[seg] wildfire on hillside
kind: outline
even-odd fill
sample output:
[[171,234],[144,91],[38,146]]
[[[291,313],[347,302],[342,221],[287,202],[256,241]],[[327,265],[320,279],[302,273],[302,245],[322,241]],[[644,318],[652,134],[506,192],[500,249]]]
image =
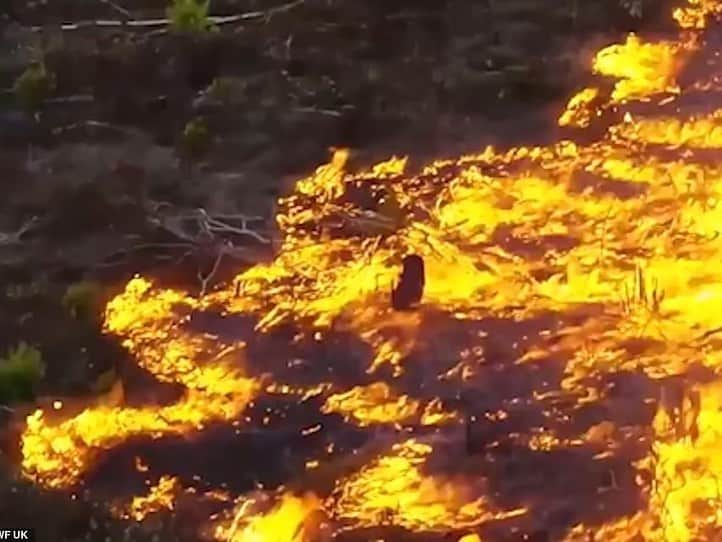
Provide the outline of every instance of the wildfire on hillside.
[[[149,278],[136,278],[106,307],[105,326],[158,381],[181,384],[186,390],[179,402],[161,406],[100,405],[63,420],[39,410],[28,417],[22,440],[22,471],[42,487],[61,489],[77,486],[114,449],[139,438],[159,443],[176,435],[192,440],[210,426],[231,425],[242,437],[254,430],[283,450],[286,482],[228,497],[226,510],[209,517],[204,532],[227,542],[314,542],[422,535],[425,541],[449,532],[459,540],[521,540],[543,531],[549,540],[682,542],[722,540],[721,354],[722,304],[722,164],[715,155],[722,146],[722,107],[716,49],[709,45],[722,4],[711,0],[690,0],[673,14],[680,28],[678,37],[650,43],[635,35],[596,54],[593,71],[616,82],[608,88],[590,86],[571,98],[558,124],[581,132],[608,122],[602,136],[584,145],[567,139],[548,146],[493,150],[432,163],[416,174],[408,173],[406,159],[394,158],[359,174],[346,171],[348,153],[341,150],[279,203],[278,226],[283,238],[276,259],[241,272],[232,283],[200,298],[154,286]],[[404,256],[421,256],[425,277],[422,300],[413,310],[396,311],[389,302]],[[140,520],[148,513],[172,509],[172,496],[191,481],[166,476],[147,496],[134,498],[127,514]],[[313,456],[294,462],[303,445],[283,445],[286,426],[300,439],[318,439]],[[282,414],[258,406],[271,399],[296,405]],[[345,446],[340,426],[366,436],[362,443]],[[298,429],[288,420],[314,412]],[[211,313],[219,329],[198,322]]]

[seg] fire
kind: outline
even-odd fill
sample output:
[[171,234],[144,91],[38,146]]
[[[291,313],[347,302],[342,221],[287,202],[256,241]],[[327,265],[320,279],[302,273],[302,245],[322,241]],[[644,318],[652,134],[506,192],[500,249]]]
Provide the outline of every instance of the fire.
[[162,476],[156,484],[150,487],[147,495],[143,496],[134,497],[127,509],[120,512],[124,516],[129,517],[137,521],[141,521],[151,514],[163,510],[173,510],[175,497],[180,488],[179,480],[175,477],[167,476]]
[[494,510],[484,495],[474,498],[474,489],[462,480],[424,474],[422,469],[433,449],[431,445],[412,439],[394,446],[388,455],[382,456],[347,479],[340,482],[333,500],[334,516],[340,521],[350,523],[357,527],[372,527],[378,525],[392,525],[423,532],[444,531],[479,525],[490,520],[517,516],[525,513],[524,509],[505,511]]
[[161,407],[133,408],[122,406],[103,406],[87,409],[76,416],[56,423],[39,410],[29,416],[22,441],[23,471],[29,477],[49,487],[60,488],[74,485],[97,459],[101,451],[112,448],[134,437],[147,435],[156,438],[170,434],[181,434],[200,429],[209,422],[235,419],[259,390],[259,383],[243,375],[242,367],[228,360],[229,353],[240,352],[242,345],[231,345],[231,350],[213,338],[193,336],[182,329],[183,320],[175,318],[176,310],[193,308],[195,302],[178,292],[152,290],[150,283],[142,279],[134,279],[121,294],[108,305],[105,325],[109,331],[125,336],[124,345],[138,357],[139,363],[161,381],[182,383],[187,391],[179,403]]
[[[722,532],[722,505],[719,492],[719,479],[722,474],[722,462],[719,458],[719,451],[722,447],[721,419],[722,413],[722,382],[717,382],[681,391],[677,401],[660,405],[654,421],[655,441],[651,453],[637,464],[639,470],[653,474],[653,482],[649,492],[649,509],[628,518],[623,518],[603,526],[604,540],[620,541],[629,539],[630,532],[644,536],[642,540],[673,542],[691,542],[695,540],[717,540]],[[566,538],[567,542],[587,540],[591,530],[578,525]]]
[[592,118],[599,114],[593,110],[592,103],[599,98],[599,89],[593,87],[589,87],[580,91],[570,99],[565,110],[557,121],[560,126],[565,126],[588,127],[594,119]]
[[358,386],[346,392],[335,394],[328,397],[322,408],[323,413],[339,413],[363,427],[375,423],[404,423],[420,416],[422,425],[436,425],[454,419],[455,414],[443,411],[437,402],[430,402],[423,409],[420,401],[411,398],[407,395],[395,395],[385,382],[377,382],[366,387]]
[[[276,259],[241,271],[231,283],[199,298],[136,278],[106,308],[105,330],[119,338],[141,366],[161,382],[181,384],[185,391],[178,403],[160,406],[129,406],[119,397],[73,414],[69,408],[38,410],[28,416],[21,444],[23,474],[45,487],[61,489],[79,485],[107,451],[133,439],[194,434],[212,423],[248,424],[247,407],[266,393],[305,403],[318,400],[319,414],[339,414],[357,433],[388,424],[392,442],[370,457],[356,450],[337,460],[337,442],[324,442],[328,455],[299,460],[302,481],[264,494],[234,495],[239,506],[215,526],[217,540],[244,542],[319,542],[332,532],[390,526],[430,537],[447,532],[461,541],[479,540],[485,524],[533,524],[548,513],[531,500],[506,496],[490,480],[497,448],[511,447],[544,459],[562,450],[593,449],[594,459],[615,458],[633,440],[638,493],[642,504],[626,516],[568,526],[558,539],[580,541],[595,536],[608,541],[684,542],[719,539],[722,527],[717,481],[722,473],[720,428],[722,297],[722,169],[714,153],[722,146],[722,110],[714,93],[705,94],[719,74],[698,74],[717,53],[705,35],[710,18],[722,15],[720,4],[707,0],[690,1],[673,14],[681,29],[677,38],[652,43],[634,35],[597,53],[592,65],[597,75],[615,80],[609,92],[592,85],[573,97],[558,121],[563,126],[601,128],[593,140],[498,150],[491,147],[459,158],[435,161],[418,172],[408,172],[405,158],[393,158],[357,174],[347,170],[349,151],[341,150],[279,202],[278,226],[281,238]],[[295,345],[311,338],[318,343],[351,336],[358,346],[327,373],[362,359],[352,382],[332,379],[300,385],[269,376],[270,384],[244,372],[246,344],[193,329],[194,316],[210,309],[224,317],[255,317],[255,333],[263,338],[280,329],[293,329]],[[421,256],[426,274],[423,295],[411,311],[393,311],[389,295],[405,256]],[[479,456],[467,461],[458,423],[467,408],[487,409],[481,422],[514,426],[504,438],[492,433]],[[132,516],[140,521],[148,510],[172,507],[173,478],[165,477],[148,495],[134,500]],[[613,378],[625,374],[638,376],[646,388],[615,398]],[[520,376],[520,395],[490,406],[505,385],[496,374]],[[325,438],[331,425],[316,419],[294,432],[309,438]],[[657,401],[654,425],[622,421]],[[654,393],[675,379],[684,382],[684,392],[657,400]],[[540,328],[514,338],[500,323],[521,325],[541,321]],[[531,427],[515,430],[521,407],[540,415]],[[573,424],[569,420],[596,408],[611,419]],[[315,475],[324,480],[307,495],[304,491]],[[451,474],[436,468],[440,462],[458,467]]]
[[[660,521],[659,532],[668,542],[688,542],[701,539],[714,540],[722,533],[722,499],[719,492],[719,480],[722,475],[722,460],[719,453],[722,448],[722,383],[716,382],[696,390],[679,405],[676,415],[661,407],[655,419],[655,429],[658,435],[653,456],[646,462],[654,472],[655,485],[650,498],[650,513]],[[699,398],[698,411],[694,405],[695,391]],[[675,424],[680,424],[682,431],[675,431]]]
[[615,128],[613,132],[614,136],[630,142],[660,145],[676,148],[683,147],[694,149],[716,149],[722,147],[722,109],[709,114],[696,118],[685,119],[667,118],[643,119],[634,123],[626,123]]
[[313,513],[321,510],[321,501],[312,494],[298,496],[288,493],[281,496],[280,500],[269,510],[264,513],[252,514],[251,510],[257,503],[253,500],[244,500],[238,506],[231,522],[223,522],[216,527],[215,534],[215,539],[226,542],[323,542],[318,538],[309,538],[317,533],[317,528],[312,517]]
[[643,43],[640,38],[633,34],[627,37],[625,44],[609,46],[598,53],[594,61],[593,68],[596,73],[618,79],[610,98],[615,102],[622,103],[631,99],[639,99],[666,92],[671,93],[679,93],[679,88],[675,79],[681,68],[684,47],[672,42]]
[[722,6],[715,0],[687,0],[690,6],[677,8],[674,12],[673,17],[683,29],[695,29],[700,30],[705,28],[707,19],[711,15],[719,15],[722,11]]
[[[653,96],[664,94],[679,94],[680,90],[676,80],[689,55],[697,46],[693,38],[679,43],[664,41],[645,43],[636,35],[630,34],[624,44],[610,45],[597,53],[593,62],[593,72],[601,76],[617,79],[607,105],[622,104],[634,100],[648,100]],[[600,100],[600,89],[593,87],[582,90],[570,99],[565,110],[558,120],[560,126],[587,127],[602,112],[593,105]]]

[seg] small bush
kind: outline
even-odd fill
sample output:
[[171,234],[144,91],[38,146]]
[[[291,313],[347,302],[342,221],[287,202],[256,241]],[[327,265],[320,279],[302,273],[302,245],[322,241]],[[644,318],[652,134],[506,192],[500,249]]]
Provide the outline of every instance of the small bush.
[[8,352],[4,358],[0,358],[0,404],[11,404],[16,402],[32,400],[35,396],[35,389],[37,384],[43,377],[45,373],[45,365],[43,361],[41,351],[22,342]]
[[67,288],[62,300],[62,304],[70,313],[75,319],[85,319],[92,320],[99,316],[100,308],[100,300],[102,292],[100,285],[91,281],[83,281],[72,284]]
[[237,105],[244,102],[246,98],[247,82],[241,78],[231,77],[216,77],[208,90],[208,95],[211,100],[218,102],[224,105]]
[[181,137],[180,148],[181,152],[186,159],[196,159],[203,155],[209,148],[211,140],[210,132],[206,122],[201,117],[188,122],[185,126]]
[[36,113],[50,96],[55,89],[56,82],[53,74],[49,72],[43,63],[38,63],[30,66],[17,78],[13,86],[13,91],[17,102],[19,106],[29,113]]
[[172,4],[166,10],[172,31],[182,34],[200,34],[215,30],[215,25],[210,21],[209,16],[210,0],[173,0]]

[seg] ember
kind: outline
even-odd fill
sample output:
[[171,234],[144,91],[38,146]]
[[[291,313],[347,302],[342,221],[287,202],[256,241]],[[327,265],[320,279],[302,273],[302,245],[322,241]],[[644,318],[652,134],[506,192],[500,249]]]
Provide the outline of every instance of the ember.
[[[92,405],[75,416],[64,409],[31,412],[21,443],[23,474],[45,488],[68,489],[88,482],[113,450],[137,442],[162,448],[170,437],[185,437],[184,448],[222,426],[232,432],[222,451],[248,449],[255,433],[273,442],[247,461],[234,458],[222,476],[232,478],[223,512],[204,518],[213,538],[231,542],[315,542],[415,536],[414,540],[526,540],[687,542],[722,539],[722,509],[718,480],[722,475],[721,354],[722,168],[714,151],[722,149],[722,105],[715,82],[712,18],[722,13],[717,1],[691,0],[674,13],[680,35],[652,43],[635,36],[599,52],[592,65],[596,74],[616,80],[610,89],[588,86],[570,100],[558,124],[603,134],[591,142],[494,150],[433,163],[413,174],[398,157],[356,174],[347,170],[348,151],[341,150],[279,202],[278,225],[282,238],[276,259],[241,271],[229,285],[197,297],[136,276],[106,308],[105,330],[121,339],[141,367],[161,382],[180,384],[186,391],[177,402],[160,406]],[[203,482],[201,473],[166,474],[145,496],[129,499],[132,518],[172,510],[177,487]],[[387,220],[377,210],[357,209],[345,192],[352,186],[387,196],[403,220]],[[136,459],[133,474],[155,474],[158,465]]]
[[137,521],[142,521],[149,514],[165,509],[173,510],[173,505],[175,494],[178,490],[178,480],[172,477],[164,476],[159,480],[157,484],[150,487],[148,494],[145,496],[134,497],[127,510],[121,510],[120,515],[126,515]]

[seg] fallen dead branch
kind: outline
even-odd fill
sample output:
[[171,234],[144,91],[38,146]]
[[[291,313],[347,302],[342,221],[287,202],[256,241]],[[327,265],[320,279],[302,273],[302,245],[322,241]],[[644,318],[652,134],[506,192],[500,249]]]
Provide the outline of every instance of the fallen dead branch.
[[5,232],[0,232],[0,246],[18,244],[22,242],[22,236],[34,228],[35,228],[39,220],[36,215],[22,225],[19,229],[14,232],[7,233]]
[[203,207],[193,210],[179,210],[173,213],[166,211],[160,216],[150,217],[149,221],[154,225],[172,234],[177,238],[194,244],[203,243],[214,240],[218,240],[217,236],[224,234],[251,237],[256,241],[265,244],[270,244],[272,240],[249,225],[254,222],[265,222],[266,218],[259,216],[251,216],[240,213],[211,215]]
[[202,297],[206,294],[210,282],[215,275],[219,267],[224,254],[224,250],[219,250],[215,259],[212,269],[207,274],[203,274],[199,269],[197,276],[201,284],[200,295]]
[[322,115],[326,116],[339,117],[343,116],[343,113],[341,111],[329,109],[323,109],[312,107],[298,107],[293,110],[300,113],[310,113]]
[[66,125],[55,127],[52,131],[53,136],[62,136],[75,131],[87,129],[88,130],[103,130],[124,136],[138,139],[144,137],[142,133],[137,129],[115,125],[110,123],[92,120],[85,120]]
[[[228,257],[241,262],[257,262],[262,256],[256,245],[272,246],[275,240],[263,231],[267,218],[247,215],[241,213],[227,214],[212,214],[202,208],[189,210],[176,208],[163,202],[149,202],[148,207],[148,222],[155,228],[171,236],[174,240],[166,242],[148,243],[139,243],[115,252],[106,258],[106,262],[98,264],[96,268],[120,266],[131,253],[149,249],[156,249],[161,252],[154,257],[159,260],[169,260],[178,263],[190,256],[197,254],[213,258],[213,265],[206,274],[200,268],[197,272],[201,297],[208,291],[224,257]],[[252,245],[243,245],[241,238],[251,238]],[[253,223],[261,223],[254,229]],[[170,251],[170,255],[165,252]]]
[[124,17],[129,18],[131,17],[131,13],[127,10],[121,6],[111,0],[100,0],[100,2],[108,6],[115,11],[123,15]]
[[77,94],[79,95],[64,96],[53,98],[49,98],[45,100],[45,104],[52,104],[56,105],[58,104],[81,103],[88,103],[94,101],[95,97],[91,94]]
[[[172,215],[154,219],[156,225],[180,239],[186,241],[191,248],[183,255],[181,259],[197,250],[203,251],[207,254],[214,254],[214,263],[209,272],[205,274],[199,270],[197,276],[200,283],[200,296],[205,295],[211,285],[225,255],[237,259],[247,259],[248,253],[248,247],[239,247],[227,235],[253,238],[255,242],[267,245],[272,244],[272,239],[251,227],[250,223],[266,221],[263,217],[246,215],[241,213],[211,215],[204,208],[199,208],[192,211],[182,211]],[[195,231],[189,231],[188,227],[184,226],[184,222],[193,224]]]

